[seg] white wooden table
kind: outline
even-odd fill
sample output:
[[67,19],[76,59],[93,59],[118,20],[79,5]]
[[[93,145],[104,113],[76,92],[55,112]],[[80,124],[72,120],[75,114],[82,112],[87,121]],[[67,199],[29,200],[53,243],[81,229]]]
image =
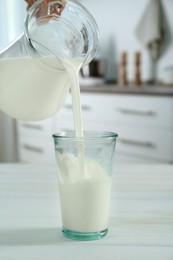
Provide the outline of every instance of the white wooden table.
[[98,260],[162,260],[173,260],[173,166],[167,165],[117,165],[113,179],[109,233],[106,237],[100,240],[85,242],[74,241],[63,237],[60,230],[61,225],[57,186],[56,171],[55,166],[0,164],[0,260],[30,260],[34,259],[39,260]]

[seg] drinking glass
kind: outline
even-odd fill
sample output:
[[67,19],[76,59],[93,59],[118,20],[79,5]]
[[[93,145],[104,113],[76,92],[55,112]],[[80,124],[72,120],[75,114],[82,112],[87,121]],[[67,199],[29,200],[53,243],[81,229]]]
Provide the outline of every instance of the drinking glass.
[[53,135],[57,165],[59,191],[62,221],[62,231],[64,236],[76,240],[95,240],[104,237],[108,231],[109,207],[110,203],[111,177],[114,165],[115,149],[117,134],[112,132],[92,132],[88,131],[84,132],[84,137],[76,137],[75,132],[62,132]]

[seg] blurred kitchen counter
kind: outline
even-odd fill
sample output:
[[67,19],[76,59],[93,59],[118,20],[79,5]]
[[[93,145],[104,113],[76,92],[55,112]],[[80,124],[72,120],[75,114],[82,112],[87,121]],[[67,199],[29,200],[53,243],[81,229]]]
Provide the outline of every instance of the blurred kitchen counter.
[[109,83],[104,83],[103,81],[99,80],[85,79],[87,80],[83,80],[80,82],[80,86],[81,92],[101,93],[106,93],[125,94],[148,95],[167,96],[173,96],[173,85],[168,86],[160,84],[154,85],[145,84],[138,86],[131,84],[125,86],[121,86],[117,84],[113,83],[107,84]]

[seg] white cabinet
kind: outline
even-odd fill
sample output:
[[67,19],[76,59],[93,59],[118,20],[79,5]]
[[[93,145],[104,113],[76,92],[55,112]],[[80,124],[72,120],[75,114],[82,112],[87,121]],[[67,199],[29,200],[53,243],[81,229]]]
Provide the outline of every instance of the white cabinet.
[[[159,96],[121,94],[111,93],[86,93],[82,92],[81,94],[84,125],[84,130],[113,131],[119,134],[117,141],[116,154],[116,161],[123,163],[137,162],[140,163],[173,163],[173,118],[172,114],[173,110],[173,97]],[[42,122],[30,123],[18,122],[18,129],[19,156],[21,161],[48,162],[54,162],[54,157],[52,133],[59,131],[74,130],[71,96],[69,95],[63,108],[52,118]]]
[[18,135],[18,147],[19,161],[22,162],[44,163],[51,163],[55,161],[55,155],[54,151],[52,135],[53,129],[53,120],[52,118],[47,120],[36,122],[26,122],[18,121],[17,131]]
[[[169,163],[173,162],[173,97],[140,95],[118,94],[93,93],[81,93],[82,102],[84,123],[84,129],[88,130],[113,131],[119,134],[117,141],[117,148],[116,146],[117,162],[120,157],[122,162],[132,162],[136,161],[141,162],[162,162]],[[72,117],[72,108],[70,96],[67,100],[65,105],[56,117],[57,129],[61,131],[74,129]]]

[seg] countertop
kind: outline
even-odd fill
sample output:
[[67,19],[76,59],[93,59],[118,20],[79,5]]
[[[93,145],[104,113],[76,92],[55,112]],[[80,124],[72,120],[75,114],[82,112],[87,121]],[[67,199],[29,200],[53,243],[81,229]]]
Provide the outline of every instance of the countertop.
[[61,225],[57,186],[56,169],[54,165],[36,165],[28,164],[24,165],[14,164],[0,164],[0,259],[5,260],[58,260],[89,260],[108,260],[126,260],[169,260],[173,259],[173,166],[169,165],[116,165],[113,177],[111,203],[110,222],[108,235],[100,240],[87,242],[77,242],[63,237],[60,230]]
[[173,85],[167,86],[162,84],[158,84],[154,85],[143,84],[139,86],[135,86],[134,84],[130,84],[125,86],[121,86],[117,84],[113,83],[107,84],[102,80],[101,80],[89,78],[88,79],[84,79],[80,80],[80,86],[81,92],[100,93],[107,93],[122,94],[145,95],[164,96],[173,96]]

